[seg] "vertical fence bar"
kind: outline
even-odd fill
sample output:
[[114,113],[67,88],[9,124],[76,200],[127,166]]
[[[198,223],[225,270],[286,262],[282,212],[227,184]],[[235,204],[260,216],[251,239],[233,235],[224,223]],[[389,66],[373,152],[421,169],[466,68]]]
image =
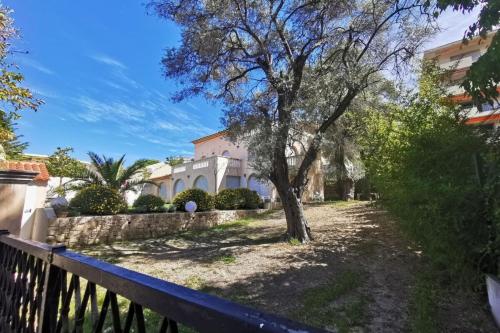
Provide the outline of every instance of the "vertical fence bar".
[[37,333],[50,332],[54,332],[57,324],[57,317],[59,309],[59,302],[61,287],[62,270],[56,266],[52,265],[52,261],[54,252],[65,251],[66,247],[62,245],[56,245],[50,247],[47,259],[45,278],[43,282],[43,290],[40,309]]

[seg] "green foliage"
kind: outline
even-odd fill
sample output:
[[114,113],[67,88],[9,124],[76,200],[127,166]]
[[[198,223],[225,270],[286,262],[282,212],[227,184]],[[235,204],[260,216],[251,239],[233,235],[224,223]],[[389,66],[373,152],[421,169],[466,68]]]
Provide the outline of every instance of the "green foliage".
[[13,21],[11,17],[11,12],[7,7],[0,6],[0,144],[3,148],[4,153],[8,159],[18,159],[28,144],[19,142],[18,137],[14,132],[14,121],[20,118],[20,111],[27,109],[35,111],[43,102],[35,98],[29,90],[21,86],[24,80],[24,76],[16,71],[17,67],[8,61],[8,56],[13,52],[9,49],[12,44],[12,40],[18,36],[18,32],[13,26]]
[[164,212],[165,210],[165,206],[164,208],[165,203],[163,199],[155,195],[149,194],[145,194],[147,195],[142,195],[137,198],[134,202],[133,205],[136,209],[137,212]]
[[489,166],[487,170],[499,170],[500,154],[489,153],[499,146],[490,136],[480,134],[476,128],[466,125],[460,112],[453,106],[442,101],[442,91],[436,88],[439,75],[433,66],[427,68],[421,82],[419,95],[406,107],[389,107],[393,110],[388,114],[373,112],[367,119],[368,134],[364,143],[365,151],[365,162],[372,181],[381,195],[382,203],[398,218],[407,234],[421,245],[425,253],[440,271],[456,281],[463,282],[478,281],[477,268],[496,273],[495,265],[499,244],[496,229],[500,221],[498,211],[498,187],[500,183],[498,175],[489,171],[491,184],[487,186],[478,181],[478,170],[483,170],[474,159],[479,159]]
[[70,202],[69,206],[84,215],[112,215],[126,211],[127,205],[124,198],[117,190],[101,185],[93,184],[79,191],[76,195]]
[[90,151],[88,154],[91,160],[91,168],[89,168],[82,174],[73,178],[77,181],[83,182],[83,185],[76,185],[79,187],[84,187],[95,184],[109,187],[123,193],[127,191],[137,191],[137,186],[144,184],[151,184],[156,186],[156,184],[148,180],[148,174],[145,169],[148,165],[155,164],[154,160],[141,159],[136,161],[131,165],[125,168],[125,155],[123,155],[117,160],[103,156],[102,157]]
[[12,119],[13,117],[8,115],[4,112],[0,111],[0,131],[4,130],[6,134],[2,136],[0,132],[0,145],[3,149],[4,154],[6,159],[15,160],[21,160],[24,158],[23,154],[24,150],[28,147],[28,143],[19,141],[21,137],[15,133],[15,124]]
[[166,157],[165,162],[166,163],[172,167],[179,165],[184,163],[184,158],[181,156],[168,156],[170,157]]
[[174,204],[166,203],[165,202],[164,206],[163,206],[165,211],[170,212],[175,212],[176,210],[176,206]]
[[214,200],[215,208],[222,210],[228,210],[237,209],[244,204],[243,199],[239,197],[233,189],[224,189],[215,195]]
[[426,271],[427,272],[417,272],[415,285],[410,296],[410,314],[409,318],[411,331],[418,333],[423,332],[434,333],[441,332],[443,328],[439,327],[438,304],[439,300],[444,296],[439,293],[443,290],[436,281],[438,279],[430,273]]
[[236,189],[224,189],[219,192],[214,198],[215,204],[215,208],[223,210],[246,209],[254,209],[258,208],[261,203],[261,200],[258,194],[254,191],[244,188],[238,188]]
[[302,299],[302,309],[295,314],[301,321],[305,321],[315,326],[322,327],[330,327],[335,326],[336,331],[343,333],[351,332],[351,329],[356,326],[360,326],[364,323],[365,319],[367,304],[367,300],[355,293],[361,286],[364,281],[364,276],[352,271],[344,271],[339,274],[339,276],[325,284],[318,287],[307,289],[304,293]]
[[177,207],[178,210],[185,211],[185,204],[190,201],[194,201],[197,206],[197,211],[203,211],[210,210],[214,208],[214,201],[212,196],[208,193],[200,189],[192,188],[193,189],[188,189],[181,192],[177,194],[173,200],[173,204]]
[[63,177],[76,178],[81,175],[88,171],[83,163],[70,156],[74,149],[70,147],[57,147],[55,152],[51,155],[49,157],[46,164],[48,171],[51,176],[59,177]]

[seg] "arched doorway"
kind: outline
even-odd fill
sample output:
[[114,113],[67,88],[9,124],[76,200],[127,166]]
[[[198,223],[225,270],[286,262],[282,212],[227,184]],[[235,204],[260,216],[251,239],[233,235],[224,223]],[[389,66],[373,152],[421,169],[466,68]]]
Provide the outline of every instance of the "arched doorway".
[[194,188],[200,189],[208,192],[208,182],[207,178],[201,175],[195,179],[194,186]]
[[180,192],[182,192],[185,188],[185,184],[183,180],[181,179],[176,180],[176,181],[174,185],[174,196]]

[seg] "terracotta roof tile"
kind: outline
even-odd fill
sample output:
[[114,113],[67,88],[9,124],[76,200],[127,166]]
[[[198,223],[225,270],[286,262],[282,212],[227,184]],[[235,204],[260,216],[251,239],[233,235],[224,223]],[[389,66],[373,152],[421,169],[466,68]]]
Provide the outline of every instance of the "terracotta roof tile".
[[45,164],[43,162],[15,161],[0,161],[0,170],[24,171],[38,172],[38,175],[34,179],[35,182],[47,182],[50,176],[47,169]]

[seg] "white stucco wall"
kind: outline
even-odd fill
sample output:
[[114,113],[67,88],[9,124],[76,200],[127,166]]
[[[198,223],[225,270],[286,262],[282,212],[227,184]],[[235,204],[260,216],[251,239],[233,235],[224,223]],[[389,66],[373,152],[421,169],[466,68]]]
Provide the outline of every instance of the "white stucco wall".
[[45,204],[47,192],[47,185],[44,183],[31,183],[27,185],[26,190],[25,198],[21,223],[20,236],[24,238],[29,239],[31,235],[34,220],[33,215],[37,208],[43,208]]

